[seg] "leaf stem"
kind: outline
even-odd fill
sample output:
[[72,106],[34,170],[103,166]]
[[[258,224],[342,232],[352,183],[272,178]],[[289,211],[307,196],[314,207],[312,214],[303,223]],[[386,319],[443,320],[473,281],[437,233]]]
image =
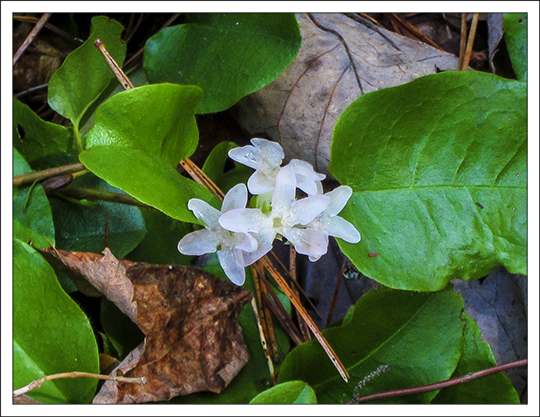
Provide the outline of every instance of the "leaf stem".
[[413,388],[391,391],[369,395],[351,400],[349,403],[354,404],[362,403],[379,399],[422,393],[437,390],[466,382],[498,372],[516,367],[527,365],[528,361],[527,359],[520,360],[486,369],[468,374],[461,377],[451,379],[441,382]]
[[128,195],[85,188],[73,188],[73,187],[55,191],[50,195],[55,195],[59,197],[65,197],[79,199],[107,201],[110,202],[135,206],[149,209],[153,209],[153,207],[145,204],[134,198]]
[[111,380],[119,382],[133,383],[135,384],[142,385],[146,384],[147,381],[145,377],[132,378],[126,377],[121,377],[106,375],[95,374],[84,372],[75,371],[73,372],[61,373],[47,376],[37,380],[32,381],[31,383],[19,389],[13,391],[13,396],[16,397],[24,394],[32,390],[40,388],[42,384],[50,380],[65,378],[70,378],[85,377],[98,379],[105,380]]
[[86,170],[83,164],[79,163],[67,165],[29,173],[18,176],[13,179],[13,186],[18,186],[26,184],[35,182],[36,181],[40,182],[47,179],[58,176]]

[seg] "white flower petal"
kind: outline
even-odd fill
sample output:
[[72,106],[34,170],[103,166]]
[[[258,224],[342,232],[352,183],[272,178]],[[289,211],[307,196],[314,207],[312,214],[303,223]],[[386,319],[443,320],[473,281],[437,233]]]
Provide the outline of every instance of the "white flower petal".
[[252,232],[256,233],[260,230],[262,230],[273,227],[270,219],[262,213],[260,209],[245,209],[238,209],[232,210],[221,215],[219,219],[219,224],[224,228],[233,232],[246,233]]
[[260,138],[253,138],[250,142],[256,147],[263,156],[263,157],[271,166],[280,167],[281,163],[284,158],[284,152],[281,146],[276,142],[275,142]]
[[188,209],[192,211],[197,218],[202,221],[208,226],[212,228],[218,225],[218,220],[221,213],[216,209],[204,201],[199,199],[194,198],[189,200],[188,205]]
[[262,157],[256,147],[249,145],[243,147],[239,147],[231,149],[228,153],[229,157],[235,161],[252,168],[257,170],[257,166],[261,164]]
[[270,177],[266,175],[261,171],[257,170],[252,174],[248,180],[247,185],[250,191],[253,195],[257,195],[265,193],[270,191],[274,189],[275,183],[276,182],[275,177]]
[[343,239],[347,242],[352,243],[356,243],[360,242],[361,238],[360,234],[357,230],[351,223],[339,216],[329,217],[326,220],[326,227],[324,230],[331,236]]
[[306,197],[291,204],[289,218],[290,216],[289,225],[291,226],[298,224],[305,225],[312,221],[320,214],[326,210],[331,200],[330,198],[324,195],[314,195],[316,196]]
[[222,268],[229,279],[235,284],[239,286],[243,285],[245,281],[245,270],[243,266],[241,266],[243,262],[242,255],[240,250],[218,250],[217,253],[218,259]]
[[326,254],[328,247],[328,235],[322,232],[311,229],[305,229],[293,228],[285,231],[285,237],[293,244],[295,249],[298,253],[308,255],[312,261],[318,260],[322,255]]
[[178,248],[179,252],[185,255],[198,256],[208,253],[211,253],[215,252],[217,247],[221,242],[219,235],[206,229],[202,229],[189,233],[182,238],[178,244]]
[[322,189],[322,184],[320,183],[325,177],[326,175],[315,172],[311,164],[302,160],[294,159],[288,164],[293,167],[297,181],[297,187],[309,195],[314,195],[319,194]]
[[272,200],[272,210],[280,214],[286,212],[295,199],[296,191],[296,179],[293,168],[288,165],[280,169],[276,177],[276,184]]
[[262,257],[272,249],[272,245],[270,244],[258,250],[251,252],[243,252],[243,264],[244,266],[248,266],[252,264],[258,260]]
[[246,186],[242,183],[239,183],[228,191],[224,198],[221,209],[221,213],[240,208],[245,208],[247,203],[248,195]]
[[326,210],[326,214],[329,216],[334,216],[338,214],[345,206],[348,201],[352,195],[353,191],[351,187],[347,186],[340,186],[332,191],[325,194],[327,196],[333,199]]
[[237,249],[241,249],[242,251],[251,252],[256,251],[259,245],[257,241],[254,237],[249,234],[243,233],[234,233],[233,247]]

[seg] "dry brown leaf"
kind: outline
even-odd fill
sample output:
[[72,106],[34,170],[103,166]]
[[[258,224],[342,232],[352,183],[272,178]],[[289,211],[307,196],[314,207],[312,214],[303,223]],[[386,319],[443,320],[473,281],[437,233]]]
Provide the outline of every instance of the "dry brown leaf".
[[302,36],[302,46],[296,59],[286,71],[273,83],[241,100],[235,108],[240,125],[252,135],[265,135],[282,144],[288,158],[300,158],[312,163],[318,172],[328,173],[331,138],[336,121],[346,107],[362,95],[379,89],[403,84],[421,76],[434,73],[438,70],[456,70],[459,58],[425,44],[380,28],[375,32],[364,25],[343,14],[297,14]]
[[248,355],[237,319],[244,304],[251,300],[251,293],[204,271],[178,265],[154,265],[118,260],[106,248],[103,255],[62,251],[49,248],[43,251],[54,256],[71,269],[84,276],[89,282],[135,322],[146,336],[144,341],[110,374],[115,376],[144,377],[148,380],[144,386],[107,380],[94,399],[93,403],[138,403],[154,401],[165,401],[177,395],[184,395],[199,391],[210,391],[218,393],[224,389],[248,360]]

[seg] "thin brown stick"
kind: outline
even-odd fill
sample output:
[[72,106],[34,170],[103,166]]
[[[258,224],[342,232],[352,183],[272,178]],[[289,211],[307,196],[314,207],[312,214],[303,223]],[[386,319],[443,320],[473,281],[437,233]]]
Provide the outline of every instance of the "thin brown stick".
[[40,182],[50,178],[58,176],[86,170],[83,164],[79,163],[68,165],[63,166],[30,173],[21,175],[13,178],[13,186],[18,186],[32,183],[36,181]]
[[[47,22],[44,26],[45,28],[50,30],[54,32],[68,40],[80,45],[84,42],[82,39],[76,38],[71,35],[67,32]],[[38,23],[39,19],[35,17],[31,16],[26,16],[14,15],[13,20],[17,21],[33,23]]]
[[458,69],[461,70],[465,53],[467,41],[467,14],[462,12],[461,17],[461,30],[460,45],[460,49],[458,65]]
[[33,390],[41,387],[43,383],[51,380],[65,378],[72,378],[85,377],[98,379],[105,380],[112,380],[118,382],[134,383],[135,384],[142,385],[146,384],[147,381],[145,377],[133,378],[112,376],[108,375],[93,374],[91,373],[74,371],[74,372],[61,373],[47,376],[38,380],[34,380],[29,384],[19,389],[13,391],[13,397],[19,396]]
[[20,47],[15,54],[13,60],[13,67],[20,57],[28,47],[43,27],[52,14],[50,13],[44,13]]
[[94,201],[106,201],[121,204],[129,205],[147,209],[156,210],[151,206],[147,205],[129,195],[97,190],[88,188],[73,188],[69,188],[61,189],[53,191],[50,195],[61,197],[67,197],[73,199],[80,200],[84,199]]
[[[437,390],[466,382],[498,372],[520,366],[526,366],[528,362],[527,358],[509,363],[482,370],[477,372],[470,373],[464,376],[437,383],[427,385],[420,387],[392,391],[374,394],[358,398],[353,402],[356,403],[361,403],[381,399],[405,395],[409,395],[422,393]],[[349,403],[353,403],[352,399]]]
[[[289,252],[289,272],[291,279],[295,284],[293,290],[296,294],[297,297],[299,297],[299,293],[298,289],[301,285],[298,285],[296,270],[297,272],[296,263],[296,251],[291,244]],[[297,315],[299,327],[303,337],[306,342],[312,339],[311,334],[307,325],[304,319],[299,315]]]
[[329,328],[332,322],[333,314],[337,300],[339,291],[342,281],[345,268],[346,264],[346,262],[344,261],[340,270],[337,281],[332,300],[327,319],[326,323],[326,327]]
[[394,12],[393,17],[401,23],[410,33],[416,37],[416,39],[421,41],[440,50],[444,49],[438,46],[435,42],[425,35],[417,28],[408,21],[400,16]]
[[467,71],[470,60],[472,53],[474,41],[476,33],[477,26],[479,18],[479,13],[474,13],[473,16],[469,36],[464,57],[463,60],[462,65],[460,69],[462,71]]
[[130,80],[107,50],[101,39],[96,39],[94,42],[95,47],[99,49],[111,69],[124,89],[125,90],[133,89],[134,87]]

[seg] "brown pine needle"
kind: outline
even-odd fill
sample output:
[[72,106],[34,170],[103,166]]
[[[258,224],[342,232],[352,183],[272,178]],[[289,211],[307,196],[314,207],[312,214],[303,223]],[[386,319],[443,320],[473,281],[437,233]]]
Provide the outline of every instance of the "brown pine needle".
[[50,13],[44,13],[20,47],[15,54],[13,60],[13,67],[20,57],[32,42],[37,35],[41,30],[52,14]]
[[467,71],[472,53],[475,36],[479,17],[479,13],[474,13],[473,16],[469,36],[466,48],[465,53],[460,70],[463,71]]

